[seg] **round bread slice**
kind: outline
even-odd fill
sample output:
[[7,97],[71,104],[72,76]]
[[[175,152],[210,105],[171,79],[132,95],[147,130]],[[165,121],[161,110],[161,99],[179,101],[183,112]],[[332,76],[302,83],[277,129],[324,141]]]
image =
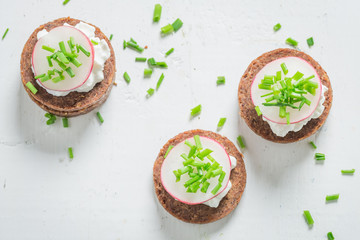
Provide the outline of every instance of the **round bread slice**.
[[[45,28],[48,31],[56,27],[64,25],[65,23],[74,26],[80,22],[80,20],[67,17],[68,18],[61,18],[45,24],[37,28],[31,35],[25,45],[22,53],[20,65],[22,82],[31,99],[44,110],[58,116],[67,117],[72,117],[87,113],[104,103],[110,93],[115,77],[115,55],[111,44],[107,37],[101,32],[99,28],[91,24],[89,24],[95,27],[95,36],[105,40],[109,46],[111,55],[110,56],[105,63],[103,72],[104,74],[104,79],[95,85],[93,89],[88,92],[71,92],[65,96],[58,97],[48,93],[44,88],[40,86],[34,78],[31,61],[33,50],[37,41],[37,33]],[[26,87],[26,83],[30,81],[38,91],[35,95]]]
[[[240,109],[240,114],[250,128],[258,135],[270,141],[281,143],[286,143],[295,142],[308,137],[315,133],[324,123],[329,113],[332,104],[333,94],[329,78],[327,74],[319,64],[310,56],[300,51],[284,48],[286,49],[278,49],[265,53],[251,62],[241,79],[238,90],[238,98]],[[262,119],[262,116],[258,116],[250,94],[252,82],[258,72],[267,64],[279,58],[287,57],[292,56],[302,58],[312,65],[317,72],[323,85],[324,85],[329,89],[325,93],[324,111],[318,118],[312,119],[297,132],[291,131],[284,137],[280,137],[273,133],[268,123]]]
[[[225,137],[210,131],[199,130],[197,129],[184,132],[179,134],[167,142],[160,151],[153,167],[153,177],[155,189],[155,192],[160,203],[168,212],[177,218],[185,222],[202,224],[216,221],[226,216],[236,208],[240,200],[246,185],[246,172],[242,154],[237,149],[233,143]],[[160,173],[162,164],[164,160],[164,156],[167,150],[170,145],[176,145],[188,138],[192,137],[195,135],[204,136],[215,140],[220,143],[224,147],[228,154],[236,158],[237,160],[237,165],[231,172],[230,179],[232,186],[228,193],[221,201],[217,208],[213,208],[203,204],[193,205],[189,205],[176,200],[165,190],[162,184]]]

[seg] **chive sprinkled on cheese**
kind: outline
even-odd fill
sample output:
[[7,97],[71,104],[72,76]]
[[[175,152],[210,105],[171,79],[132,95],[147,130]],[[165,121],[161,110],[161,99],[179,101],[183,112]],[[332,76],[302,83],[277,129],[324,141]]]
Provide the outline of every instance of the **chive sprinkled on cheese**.
[[237,141],[240,147],[243,149],[245,148],[245,144],[242,136],[239,135],[237,138]]
[[304,210],[303,214],[308,225],[311,226],[314,224],[314,221],[309,211],[310,210]]
[[334,194],[332,195],[327,195],[326,197],[326,201],[334,201],[339,199],[339,194]]
[[169,146],[164,156],[164,160],[165,159],[170,151],[174,146],[173,145],[169,145]]
[[166,57],[170,55],[174,50],[174,48],[172,48],[168,50],[165,54]]
[[42,49],[43,49],[52,53],[56,52],[55,51],[55,49],[45,45],[42,45]]
[[198,105],[195,107],[191,109],[191,116],[193,117],[199,115],[201,113],[202,107],[200,103],[199,105]]
[[153,22],[159,22],[160,18],[161,18],[162,6],[159,4],[155,4],[153,16]]
[[261,110],[260,110],[259,106],[255,106],[255,110],[256,110],[258,116],[261,116],[262,114]]
[[278,23],[277,24],[273,26],[273,29],[275,32],[281,29],[281,25],[282,24]]
[[158,81],[157,80],[156,89],[157,91],[161,85],[164,78],[164,74],[162,73]]
[[218,128],[222,128],[224,125],[227,119],[228,118],[220,118],[217,125]]
[[313,37],[311,37],[307,39],[307,43],[310,48],[312,45],[313,47],[314,43]]
[[92,41],[93,45],[97,45],[100,44],[96,41],[92,39],[91,38],[91,43]]
[[218,84],[216,85],[224,85],[225,83],[225,77],[223,76],[218,76],[217,79],[216,83]]
[[34,94],[36,94],[38,90],[37,90],[33,84],[29,81],[29,82],[26,83],[26,85],[30,91]]
[[73,156],[73,151],[72,147],[69,147],[68,150],[69,158],[72,159],[73,159],[74,155]]
[[125,81],[127,81],[125,82],[129,84],[131,80],[131,79],[127,72],[124,72],[123,76]]
[[70,127],[69,126],[68,122],[68,118],[64,117],[65,118],[62,118],[63,127],[66,128]]
[[6,36],[9,30],[9,28],[7,28],[4,33],[2,37],[2,39],[3,41]]
[[291,38],[287,38],[285,42],[287,43],[285,44],[291,45],[289,46],[297,47],[298,43],[297,41]]
[[97,112],[96,114],[101,124],[102,123],[104,122],[104,120],[101,114],[99,113],[101,112]]

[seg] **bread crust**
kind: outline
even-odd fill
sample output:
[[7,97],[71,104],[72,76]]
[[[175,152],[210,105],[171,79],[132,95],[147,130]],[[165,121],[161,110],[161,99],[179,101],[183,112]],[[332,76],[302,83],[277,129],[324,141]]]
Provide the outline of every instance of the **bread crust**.
[[[252,61],[243,75],[240,81],[238,91],[238,98],[240,109],[240,114],[250,128],[258,135],[270,141],[281,143],[289,143],[298,141],[307,138],[316,132],[325,122],[331,108],[333,97],[333,93],[330,81],[327,74],[319,64],[310,56],[302,52],[292,49],[285,48],[283,49],[278,49],[265,53],[256,59]],[[273,133],[268,123],[262,119],[262,116],[258,116],[250,94],[252,82],[258,72],[267,64],[277,59],[291,56],[298,57],[305,60],[311,64],[319,75],[322,84],[326,86],[329,90],[325,92],[324,112],[318,118],[310,120],[302,129],[297,132],[291,131],[284,137],[280,137]]]
[[[99,106],[105,102],[111,90],[115,76],[116,69],[115,66],[115,55],[111,44],[107,37],[103,34],[99,28],[91,24],[95,29],[95,36],[106,41],[110,49],[110,56],[105,63],[103,73],[104,71],[104,80],[96,84],[93,89],[88,92],[71,92],[65,96],[58,97],[48,93],[44,88],[40,86],[34,78],[31,62],[33,50],[37,41],[37,33],[45,28],[48,31],[56,27],[61,26],[66,23],[70,25],[74,26],[80,22],[80,20],[68,17],[57,19],[40,26],[31,34],[24,47],[21,57],[20,66],[22,82],[26,91],[34,102],[46,111],[58,116],[67,117],[72,117],[87,113]],[[38,91],[35,95],[26,87],[26,83],[30,81],[35,86]]]
[[[179,219],[186,222],[201,224],[213,222],[218,220],[226,216],[235,209],[239,202],[244,191],[246,183],[246,173],[243,156],[232,142],[226,138],[214,132],[196,129],[184,132],[179,134],[167,142],[160,151],[153,167],[153,176],[155,192],[160,203],[170,214]],[[167,150],[170,145],[175,145],[185,140],[185,139],[193,137],[195,134],[213,139],[220,143],[224,147],[228,154],[236,158],[237,164],[235,168],[231,171],[230,179],[232,186],[228,193],[221,201],[217,208],[212,208],[203,204],[193,205],[189,205],[176,200],[165,190],[161,182],[160,171],[161,173],[161,167],[164,160],[164,156]]]

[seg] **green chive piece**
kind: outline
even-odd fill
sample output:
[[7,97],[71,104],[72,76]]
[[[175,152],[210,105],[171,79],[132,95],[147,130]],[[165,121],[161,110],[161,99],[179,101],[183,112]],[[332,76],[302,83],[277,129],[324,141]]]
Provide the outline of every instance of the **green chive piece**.
[[317,147],[313,141],[309,142],[309,144],[315,149],[317,149]]
[[160,18],[161,18],[162,6],[159,4],[155,4],[153,16],[153,22],[159,22]]
[[303,213],[305,218],[308,225],[310,226],[314,224],[314,221],[309,211],[308,210],[304,210],[304,211]]
[[222,186],[221,182],[220,184],[219,182],[211,192],[214,196],[219,190]]
[[222,128],[224,125],[227,119],[228,118],[220,118],[218,123],[217,126],[218,128]]
[[82,52],[88,57],[90,56],[90,52],[85,49],[82,45],[78,45],[79,50]]
[[286,112],[285,117],[286,117],[287,125],[290,125],[290,113],[288,112]]
[[46,75],[42,77],[39,79],[42,83],[43,82],[50,80],[52,78],[48,75]]
[[147,58],[137,57],[135,59],[136,62],[146,62]]
[[156,90],[158,90],[160,86],[161,85],[164,78],[164,74],[162,73],[158,81],[157,82],[156,86]]
[[315,159],[318,160],[325,160],[325,154],[321,153],[315,153]]
[[40,74],[42,75],[38,75],[33,78],[37,79],[41,78],[47,75],[45,74]]
[[174,50],[174,48],[172,48],[168,50],[165,54],[166,57],[170,55]]
[[347,174],[352,175],[355,173],[355,169],[352,169],[348,170],[341,170],[342,175],[343,174]]
[[64,54],[65,53],[59,52],[58,51],[57,55],[60,61],[65,64],[69,64],[70,62],[69,61]]
[[56,120],[56,116],[50,113],[45,113],[45,117],[49,118],[48,119],[46,122],[47,126],[48,125],[54,124]]
[[260,110],[259,106],[256,106],[255,109],[257,113],[258,116],[261,116],[262,114],[261,110]]
[[147,96],[149,97],[153,95],[155,90],[153,88],[149,88],[147,91]]
[[[71,57],[70,62],[76,66],[77,67],[79,67],[83,64],[76,59],[77,58],[72,58]],[[64,71],[66,69],[65,67]],[[60,64],[59,65],[61,68]]]
[[112,40],[113,36],[113,34],[111,34],[109,38],[110,42]]
[[164,160],[166,158],[168,154],[174,146],[173,145],[169,145],[169,146],[164,156]]
[[314,43],[313,37],[311,37],[307,39],[307,43],[310,48],[312,45],[313,47]]
[[196,153],[197,148],[194,144],[192,147],[191,145],[191,148],[187,157],[190,158],[193,156],[194,156],[195,152]]
[[45,45],[42,45],[42,49],[43,49],[52,53],[56,52],[55,51],[55,49]]
[[65,70],[69,75],[72,79],[75,75],[71,67],[66,68]]
[[66,51],[66,49],[64,41],[60,41],[62,42],[59,42],[60,51],[63,53],[67,52]]
[[123,77],[125,81],[129,84],[131,80],[131,79],[126,71],[125,73],[124,71]]
[[6,36],[9,30],[9,28],[7,28],[4,33],[2,37],[2,39],[3,41]]
[[205,181],[202,186],[201,191],[201,192],[206,193],[210,185],[210,183],[206,181]]
[[60,76],[50,79],[55,83],[59,82],[63,80],[61,76]]
[[98,41],[97,43],[96,41],[91,39],[91,41],[93,44],[94,45],[98,45]]
[[104,120],[101,114],[99,113],[101,112],[97,112],[96,114],[101,124],[102,123],[104,122]]
[[334,201],[339,199],[339,194],[334,194],[332,195],[327,195],[326,197],[326,201]]
[[64,0],[62,4],[65,5],[71,0]]
[[137,44],[137,40],[136,42],[133,38],[130,38],[130,42],[135,43],[133,44]]
[[151,77],[152,73],[153,72],[151,68],[147,68],[145,69],[144,70],[144,77]]
[[288,72],[288,71],[287,67],[285,63],[283,63],[280,65],[282,69],[284,74],[286,75]]
[[182,27],[183,23],[178,17],[173,23],[172,26],[175,32],[176,32]]
[[200,141],[200,136],[199,135],[195,135],[194,138],[194,139],[197,149],[201,150],[202,148],[201,139]]
[[156,66],[156,62],[154,58],[149,58],[148,60],[148,64],[151,68],[152,67]]
[[165,63],[167,62],[156,62],[156,66],[159,67],[163,68],[167,68],[169,66]]
[[69,126],[68,122],[68,118],[64,117],[65,118],[62,118],[63,127],[66,128],[70,127]]
[[273,29],[275,32],[281,29],[281,25],[282,24],[278,23],[277,24],[273,26]]
[[332,232],[328,232],[327,234],[328,240],[335,240],[335,239]]
[[197,155],[198,158],[202,160],[207,156],[213,152],[213,151],[209,149],[205,149]]
[[26,85],[30,91],[34,94],[36,94],[38,90],[34,87],[34,86],[30,81],[26,83]]
[[47,59],[49,67],[53,67],[53,64],[50,56],[47,56]]
[[72,159],[73,159],[74,155],[73,157],[73,151],[72,147],[69,147],[68,150],[69,158]]
[[127,43],[124,39],[123,44],[123,48],[124,50],[127,46]]
[[245,146],[242,136],[239,135],[237,138],[238,143],[241,148],[244,149],[245,147]]
[[161,28],[161,33],[166,34],[172,33],[174,30],[173,26],[170,24],[167,25]]
[[199,115],[201,113],[202,107],[200,103],[199,105],[191,109],[191,116],[193,117]]
[[289,46],[297,47],[298,43],[297,41],[291,38],[287,38],[285,42],[287,43],[285,44],[291,45]]
[[217,83],[216,81],[217,85],[221,85],[225,84],[225,77],[223,76],[218,76],[217,79]]

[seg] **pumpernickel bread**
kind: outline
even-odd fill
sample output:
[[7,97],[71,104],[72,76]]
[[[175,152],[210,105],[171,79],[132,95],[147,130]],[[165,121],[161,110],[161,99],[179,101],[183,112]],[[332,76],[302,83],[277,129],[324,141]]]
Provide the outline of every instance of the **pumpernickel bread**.
[[[170,214],[183,221],[191,223],[196,223],[200,224],[209,223],[220,219],[226,216],[236,208],[240,200],[246,185],[246,172],[242,154],[238,150],[232,142],[225,137],[213,132],[201,130],[191,130],[179,134],[167,142],[160,151],[153,167],[153,177],[155,189],[155,192],[160,203]],[[203,204],[193,205],[189,205],[176,200],[165,190],[161,182],[161,178],[160,173],[162,164],[164,160],[164,156],[167,150],[170,145],[176,145],[186,139],[194,136],[195,135],[204,136],[215,140],[220,143],[224,147],[228,154],[236,158],[237,164],[235,168],[231,171],[230,179],[232,186],[228,193],[221,201],[217,208],[213,208]]]
[[[104,103],[110,93],[115,77],[116,68],[115,67],[115,54],[110,42],[106,36],[101,32],[99,28],[91,24],[89,24],[95,27],[95,36],[106,41],[110,49],[111,54],[105,63],[103,73],[104,71],[104,80],[96,84],[93,89],[88,92],[71,92],[65,96],[58,97],[48,93],[43,87],[39,86],[37,82],[34,78],[31,61],[33,50],[37,41],[37,33],[45,28],[48,31],[56,27],[64,25],[65,23],[74,26],[80,22],[79,20],[68,17],[66,18],[61,18],[45,24],[37,28],[31,35],[25,45],[22,53],[20,65],[22,82],[25,89],[33,101],[46,111],[58,116],[68,117],[72,117],[87,113]],[[35,95],[24,85],[30,81],[35,86],[38,91]]]
[[[330,81],[328,75],[316,61],[311,57],[303,52],[292,49],[278,49],[265,53],[251,62],[241,79],[238,90],[238,98],[240,109],[240,114],[247,124],[255,133],[264,138],[271,141],[281,143],[288,143],[298,141],[308,137],[315,133],[324,123],[329,113],[332,103],[333,95]],[[312,119],[300,130],[296,132],[290,131],[285,137],[280,137],[273,133],[268,123],[262,119],[262,116],[258,116],[250,94],[252,82],[258,72],[267,64],[277,59],[291,56],[298,57],[305,60],[312,65],[317,72],[321,80],[321,83],[329,89],[325,93],[325,101],[323,104],[325,108],[322,114],[317,119]]]

